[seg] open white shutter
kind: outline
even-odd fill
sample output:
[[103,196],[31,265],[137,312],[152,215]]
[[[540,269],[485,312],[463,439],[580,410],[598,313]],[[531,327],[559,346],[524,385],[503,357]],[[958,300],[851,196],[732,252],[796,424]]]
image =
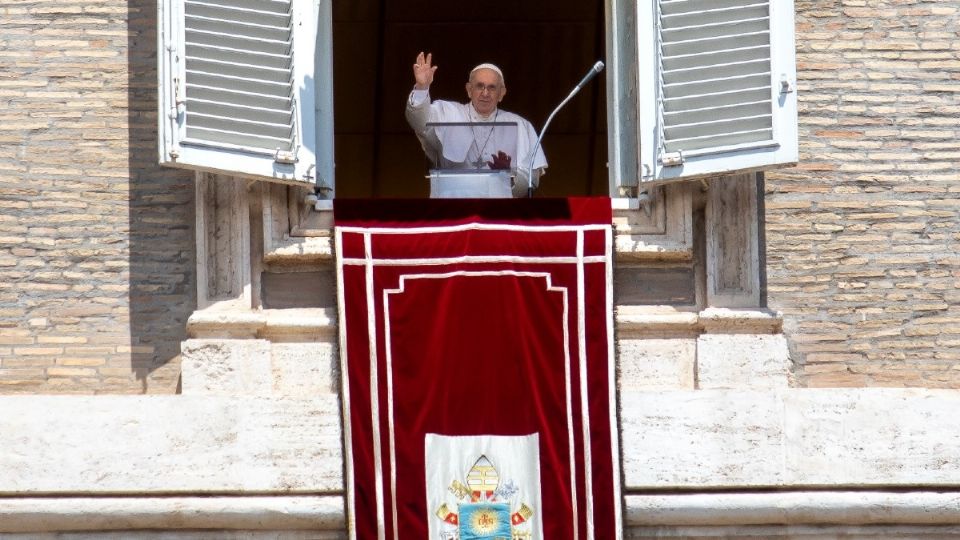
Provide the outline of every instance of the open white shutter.
[[638,6],[639,75],[641,179],[646,183],[770,168],[795,163],[798,155],[793,16],[793,0],[641,0]]
[[318,2],[303,0],[160,0],[160,162],[165,164],[290,183],[314,183],[316,176],[316,111],[314,74],[317,40]]

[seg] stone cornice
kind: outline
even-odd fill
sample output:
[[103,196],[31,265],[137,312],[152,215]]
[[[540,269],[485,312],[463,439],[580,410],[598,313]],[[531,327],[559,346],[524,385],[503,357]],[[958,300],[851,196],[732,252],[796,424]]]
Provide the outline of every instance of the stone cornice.
[[327,339],[335,334],[337,323],[337,311],[332,308],[302,308],[300,309],[266,310],[203,310],[194,312],[187,321],[187,329],[191,338],[225,338],[240,339],[297,337],[302,340],[319,339]]
[[[705,333],[718,334],[775,334],[781,332],[783,319],[779,313],[764,309],[739,309],[709,308],[700,312],[684,311],[658,306],[617,306],[615,314],[615,325],[619,337],[694,336]],[[337,314],[334,308],[309,308],[311,309],[249,310],[208,309],[194,312],[188,320],[187,328],[191,338],[262,338],[305,337],[328,338],[335,333],[337,325]]]
[[617,306],[615,316],[615,324],[619,337],[694,336],[705,333],[728,334],[775,334],[781,332],[783,320],[781,314],[763,308],[745,309],[710,308],[699,312],[683,311],[661,306]]
[[[615,256],[617,260],[633,262],[643,261],[658,262],[684,262],[693,260],[692,247],[687,243],[679,241],[662,234],[652,234],[639,228],[617,227],[614,233],[614,244]],[[272,264],[300,264],[314,262],[327,262],[333,260],[335,248],[332,229],[329,233],[321,236],[289,237],[268,247],[268,251],[264,253],[264,262]]]

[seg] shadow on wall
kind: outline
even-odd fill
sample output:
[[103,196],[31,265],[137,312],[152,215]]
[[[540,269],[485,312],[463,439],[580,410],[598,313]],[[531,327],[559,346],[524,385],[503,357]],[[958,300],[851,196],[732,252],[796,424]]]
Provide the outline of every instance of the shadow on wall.
[[148,0],[129,0],[128,4],[128,57],[129,227],[129,289],[131,368],[140,384],[143,393],[173,393],[179,391],[180,361],[180,344],[186,337],[186,322],[196,305],[195,240],[194,229],[194,178],[191,172],[160,167],[157,155],[157,2]]

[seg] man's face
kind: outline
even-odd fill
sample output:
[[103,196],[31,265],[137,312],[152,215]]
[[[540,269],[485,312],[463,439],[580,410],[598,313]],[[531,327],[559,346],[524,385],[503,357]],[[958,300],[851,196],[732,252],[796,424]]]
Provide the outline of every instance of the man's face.
[[484,68],[473,72],[470,80],[466,85],[467,94],[476,111],[482,115],[486,116],[493,113],[498,104],[506,93],[506,89],[497,73],[492,70]]

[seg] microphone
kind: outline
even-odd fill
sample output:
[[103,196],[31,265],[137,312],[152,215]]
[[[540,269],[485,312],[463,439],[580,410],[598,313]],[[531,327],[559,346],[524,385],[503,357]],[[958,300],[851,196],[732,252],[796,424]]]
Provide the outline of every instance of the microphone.
[[553,118],[566,103],[571,99],[598,74],[604,69],[605,65],[602,61],[597,61],[571,92],[553,111],[549,116],[543,127],[531,154],[530,160],[528,180],[528,198],[532,196],[534,187],[533,184],[533,166],[537,151],[539,148],[543,137],[549,125]]
[[591,68],[588,72],[577,85],[571,94],[572,95],[576,94],[580,90],[591,80],[597,75],[604,69],[605,65],[602,61],[597,61]]

